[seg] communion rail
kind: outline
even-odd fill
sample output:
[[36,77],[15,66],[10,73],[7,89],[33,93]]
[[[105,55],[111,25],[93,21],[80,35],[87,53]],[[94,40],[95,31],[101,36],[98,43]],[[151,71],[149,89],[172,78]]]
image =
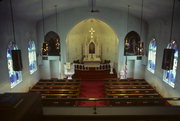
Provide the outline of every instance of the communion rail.
[[[89,67],[84,64],[82,64],[74,63],[74,66],[75,70],[88,71],[90,67]],[[110,68],[111,68],[109,63],[105,64],[99,64],[98,67],[95,67],[95,70],[100,71],[106,70],[110,70]]]

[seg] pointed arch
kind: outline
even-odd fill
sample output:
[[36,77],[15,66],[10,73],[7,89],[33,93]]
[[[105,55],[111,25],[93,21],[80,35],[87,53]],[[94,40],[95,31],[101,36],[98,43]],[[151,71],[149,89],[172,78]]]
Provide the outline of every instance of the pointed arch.
[[92,41],[89,45],[89,52],[90,54],[94,54],[95,52],[95,45]]
[[47,47],[43,48],[43,50],[46,49],[44,50],[49,49],[47,51],[49,52],[47,52],[49,56],[59,56],[60,54],[60,38],[58,34],[55,32],[51,31],[49,32],[45,35],[45,39],[44,43],[46,43],[48,47],[46,48]]
[[148,63],[147,68],[150,72],[154,73],[155,72],[156,62],[156,56],[157,44],[155,39],[152,39],[149,44],[148,60]]
[[175,50],[173,64],[173,69],[171,70],[163,70],[163,81],[164,81],[172,87],[174,88],[175,87],[176,75],[177,68],[178,62],[178,52],[179,54],[178,49],[176,42],[174,41],[172,42],[169,44],[168,44],[167,48],[170,49],[174,49]]
[[138,49],[139,47],[140,37],[138,33],[134,31],[130,31],[126,36],[124,42],[124,55],[128,56],[132,56],[137,55],[139,54]]
[[7,52],[7,61],[9,74],[10,86],[12,89],[14,87],[21,82],[22,82],[22,75],[21,71],[14,71],[13,68],[12,54],[11,51],[13,50],[17,50],[18,48],[16,44],[14,43],[16,42],[10,41],[8,45]]

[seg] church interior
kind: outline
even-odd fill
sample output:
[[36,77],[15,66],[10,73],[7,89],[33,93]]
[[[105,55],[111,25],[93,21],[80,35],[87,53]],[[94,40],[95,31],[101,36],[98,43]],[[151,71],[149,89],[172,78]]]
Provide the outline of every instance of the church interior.
[[113,121],[179,121],[180,117],[180,75],[179,56],[180,34],[180,0],[0,0],[0,68],[0,119],[8,121],[72,121],[76,120]]

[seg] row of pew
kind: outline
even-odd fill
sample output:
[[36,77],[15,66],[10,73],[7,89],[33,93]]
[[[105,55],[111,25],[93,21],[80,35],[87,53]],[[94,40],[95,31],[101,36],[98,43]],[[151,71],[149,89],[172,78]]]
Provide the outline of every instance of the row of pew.
[[163,100],[162,96],[154,89],[143,79],[119,79],[111,78],[113,79],[109,79],[105,80],[105,85],[104,89],[105,89],[106,98],[109,98],[116,99],[118,100],[113,100],[108,102],[108,105],[111,106],[140,106],[163,105],[169,105],[167,101]]
[[[71,100],[67,100],[65,99],[73,98],[78,98],[79,96],[81,84],[80,85],[80,80],[74,80],[76,79],[71,80],[65,79],[60,80],[58,79],[52,79],[50,80],[41,80],[34,85],[30,90],[30,92],[34,92],[41,93],[42,102],[44,106],[75,106],[77,105],[77,101]],[[65,100],[57,100],[59,99],[63,99]]]

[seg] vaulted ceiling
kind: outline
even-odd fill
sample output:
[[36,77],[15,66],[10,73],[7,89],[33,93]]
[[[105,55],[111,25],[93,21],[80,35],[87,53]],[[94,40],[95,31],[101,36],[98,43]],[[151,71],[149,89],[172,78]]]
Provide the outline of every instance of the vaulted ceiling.
[[[31,20],[37,21],[41,19],[42,13],[41,0],[12,0],[14,12],[17,16]],[[146,20],[165,16],[166,17],[170,15],[172,10],[173,0],[144,0],[143,18]],[[99,9],[99,11],[101,7],[126,11],[127,11],[128,7],[126,6],[130,5],[130,14],[140,17],[141,13],[141,6],[142,0],[94,0],[95,4],[95,9]],[[44,0],[44,12],[45,16],[48,16],[55,13],[55,9],[54,6],[57,5],[58,7],[58,11],[62,11],[73,8],[86,7],[87,9],[87,14],[90,14],[88,13],[91,9],[91,0]],[[10,6],[9,5],[9,1],[11,0],[1,0],[0,5],[0,10],[5,14],[7,10]],[[175,10],[177,16],[180,11],[180,0],[176,0],[176,3]],[[2,6],[5,6],[6,4],[6,9],[2,8]],[[100,14],[102,13],[97,13]]]

